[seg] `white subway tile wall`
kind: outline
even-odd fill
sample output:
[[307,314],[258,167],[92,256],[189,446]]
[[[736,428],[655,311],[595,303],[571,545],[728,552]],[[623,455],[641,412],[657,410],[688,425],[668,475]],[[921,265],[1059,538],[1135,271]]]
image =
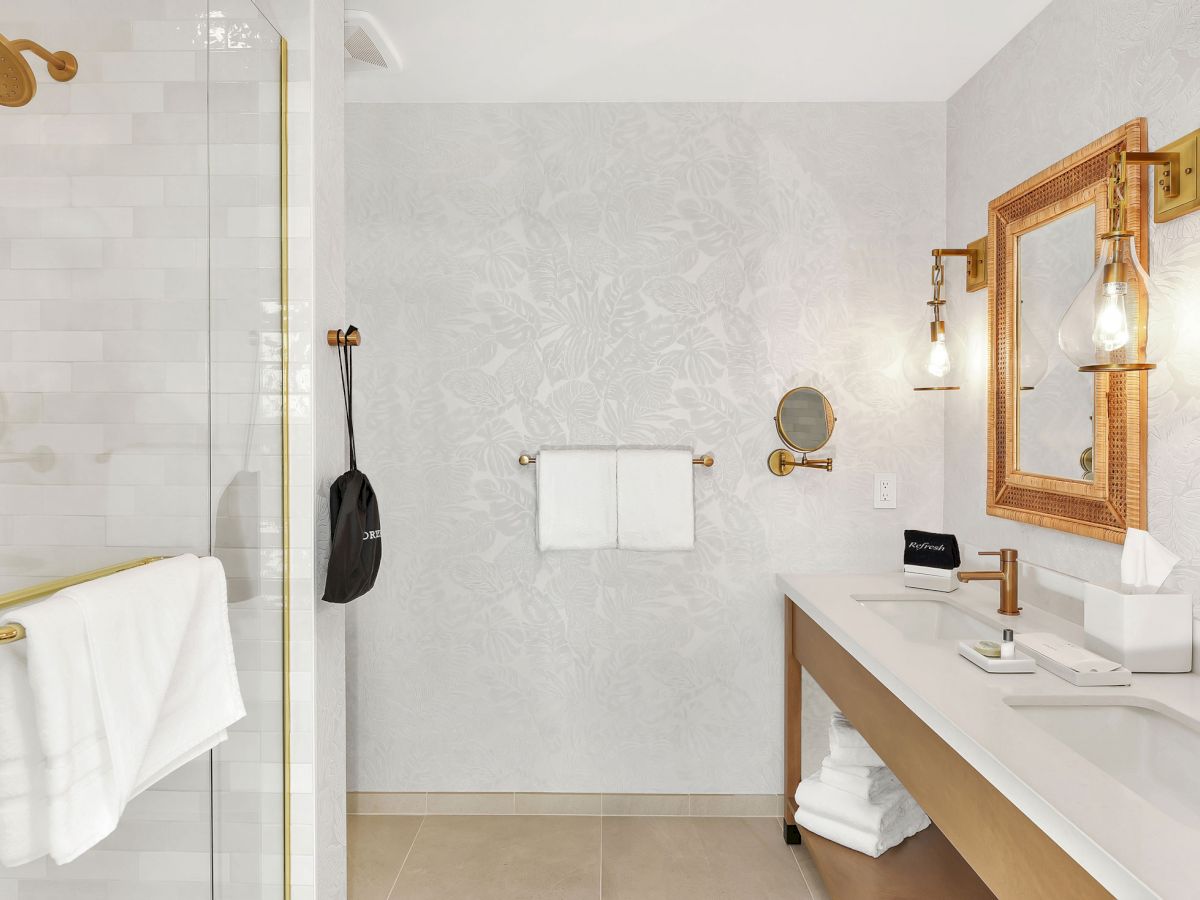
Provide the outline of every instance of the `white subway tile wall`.
[[0,591],[145,555],[215,552],[227,568],[235,648],[248,715],[214,754],[196,760],[133,801],[116,833],[68,867],[45,860],[0,873],[0,900],[71,898],[201,900],[214,896],[232,900],[282,897],[283,849],[279,200],[279,36],[250,0],[224,4],[210,24],[205,0],[120,0],[86,9],[71,0],[16,0],[6,5],[0,31],[73,51],[80,60],[79,76],[65,85],[43,78],[29,106],[4,112],[0,140],[6,170],[0,181],[0,526]]

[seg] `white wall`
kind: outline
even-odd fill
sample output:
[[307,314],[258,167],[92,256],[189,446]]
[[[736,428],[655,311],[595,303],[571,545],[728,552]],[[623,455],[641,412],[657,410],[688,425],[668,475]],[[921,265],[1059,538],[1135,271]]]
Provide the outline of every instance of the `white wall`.
[[[779,793],[782,777],[782,599],[773,582],[777,571],[882,571],[899,565],[903,526],[937,527],[941,521],[941,399],[912,393],[899,374],[900,340],[923,314],[930,249],[944,242],[944,105],[404,105],[351,105],[347,115],[349,316],[365,333],[356,361],[359,462],[380,493],[386,558],[378,587],[350,608],[348,654],[351,791],[558,791]],[[716,456],[716,468],[696,471],[697,547],[689,554],[538,553],[534,537],[534,471],[517,466],[517,455],[547,444],[685,444]],[[824,389],[837,409],[833,474],[803,471],[781,480],[767,473],[766,456],[779,444],[771,420],[780,394],[801,383]],[[872,472],[899,472],[900,510],[872,510]]]
[[[1193,0],[1057,0],[948,101],[947,218],[949,243],[956,247],[986,232],[987,203],[1014,185],[1132,118],[1146,116],[1152,150],[1200,126],[1200,21]],[[1167,362],[1149,376],[1149,531],[1184,558],[1174,583],[1196,595],[1200,584],[1200,215],[1150,227],[1150,271],[1166,288],[1164,299],[1174,306],[1181,339]],[[946,527],[977,546],[1018,548],[1023,559],[1089,580],[1118,580],[1121,546],[985,516],[986,420],[986,362],[976,367],[966,387],[946,400]],[[964,295],[957,283],[951,287],[951,321],[966,322],[976,343],[986,342],[986,303],[981,294]]]

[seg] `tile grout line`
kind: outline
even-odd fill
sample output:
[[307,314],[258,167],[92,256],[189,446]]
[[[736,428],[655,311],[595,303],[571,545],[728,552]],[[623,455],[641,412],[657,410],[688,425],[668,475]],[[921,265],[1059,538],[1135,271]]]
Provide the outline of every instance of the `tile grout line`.
[[391,900],[391,899],[407,861],[415,847],[418,838],[423,828],[424,823],[428,817],[426,814],[419,825],[417,830],[393,881],[385,900]]
[[800,872],[801,876],[809,895],[809,900],[816,900],[817,896],[809,880],[804,867],[800,863],[799,857],[795,850],[789,846],[788,850],[797,866]]
[[601,793],[601,809],[598,817],[599,821],[600,841],[599,864],[600,868],[599,879],[599,891],[598,900],[603,900],[604,892],[603,882],[604,864],[604,843],[603,839],[604,827],[603,796]]

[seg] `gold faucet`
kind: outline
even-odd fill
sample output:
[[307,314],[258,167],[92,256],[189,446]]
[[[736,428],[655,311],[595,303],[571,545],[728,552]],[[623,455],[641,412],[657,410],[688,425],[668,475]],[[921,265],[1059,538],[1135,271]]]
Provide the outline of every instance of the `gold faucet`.
[[966,583],[973,581],[1000,581],[1000,606],[997,611],[1003,615],[1015,616],[1020,614],[1021,608],[1018,604],[1018,550],[1009,548],[1005,548],[997,551],[980,551],[979,556],[1000,556],[1000,569],[996,571],[959,572],[957,576],[959,581]]

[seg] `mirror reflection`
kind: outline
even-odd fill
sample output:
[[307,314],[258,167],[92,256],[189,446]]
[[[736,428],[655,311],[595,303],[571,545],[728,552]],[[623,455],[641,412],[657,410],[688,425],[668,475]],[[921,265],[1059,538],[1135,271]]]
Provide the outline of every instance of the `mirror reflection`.
[[800,387],[788,391],[780,401],[776,417],[777,429],[781,438],[793,449],[806,453],[818,450],[828,442],[833,430],[835,419],[831,405],[823,393],[812,387]]
[[1088,204],[1018,236],[1016,248],[1016,282],[1019,317],[1018,325],[1021,383],[1019,401],[1019,469],[1026,472],[1089,481],[1093,474],[1081,466],[1081,449],[1093,446],[1094,376],[1080,371],[1058,348],[1056,334],[1059,321],[1072,302],[1080,284],[1086,282],[1095,264],[1096,211]]

